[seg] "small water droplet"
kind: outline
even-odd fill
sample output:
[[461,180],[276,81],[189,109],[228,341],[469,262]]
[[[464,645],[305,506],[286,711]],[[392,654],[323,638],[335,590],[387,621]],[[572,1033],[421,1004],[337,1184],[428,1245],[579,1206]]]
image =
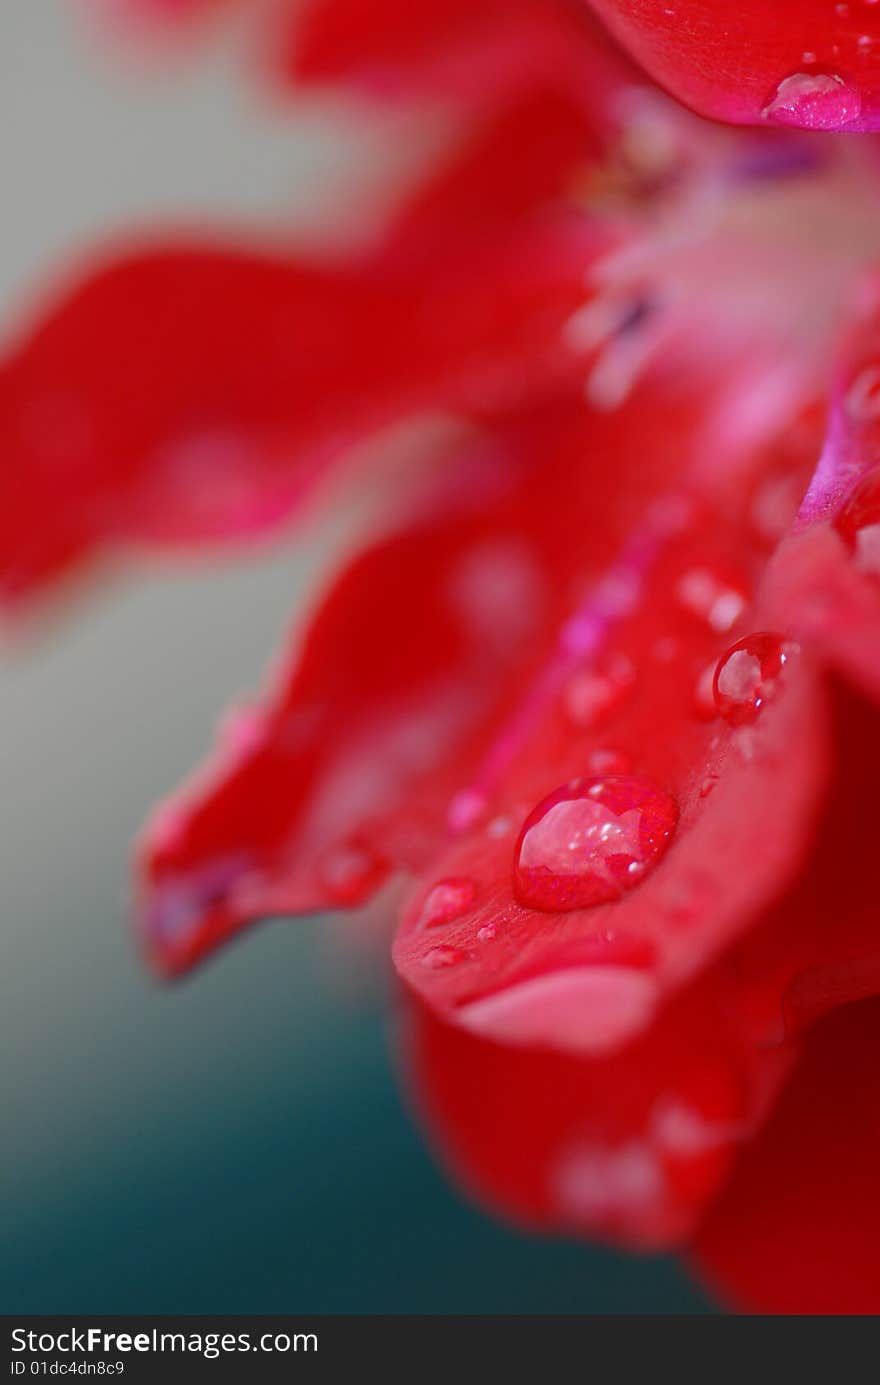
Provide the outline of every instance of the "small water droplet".
[[730,725],[741,726],[755,720],[765,705],[775,697],[780,690],[782,673],[797,647],[779,634],[761,632],[750,635],[733,646],[723,655],[716,668],[713,690],[717,711]]
[[850,124],[861,114],[861,99],[858,93],[837,74],[799,72],[786,78],[779,85],[772,99],[762,112],[764,117],[779,124],[813,130],[835,130]]
[[676,594],[680,605],[699,619],[705,621],[716,633],[725,633],[730,630],[744,610],[747,598],[733,583],[707,568],[700,567],[689,570],[679,580],[676,586]]
[[476,824],[486,811],[487,804],[484,795],[477,790],[465,789],[455,794],[450,803],[447,816],[447,824],[450,832],[457,834],[466,832]]
[[835,519],[835,528],[854,557],[860,570],[875,575],[880,575],[880,465],[867,473],[856,486]]
[[606,748],[599,748],[590,752],[586,759],[586,768],[590,775],[627,774],[631,767],[630,757],[618,750]]
[[858,48],[863,52],[868,51],[873,45],[873,39],[871,35],[864,34],[858,37],[857,44]]
[[332,901],[339,904],[352,905],[364,902],[379,886],[387,873],[387,863],[370,848],[355,841],[350,841],[337,844],[329,849],[319,861],[319,872],[322,885]]
[[805,51],[802,55],[802,61],[807,65],[814,64],[817,60],[817,54],[811,51]]
[[422,956],[421,963],[425,968],[432,970],[441,970],[454,966],[465,958],[466,954],[460,950],[449,947],[440,946],[431,949]]
[[418,917],[417,926],[424,929],[440,927],[453,921],[461,916],[475,900],[476,888],[472,880],[461,878],[450,878],[439,882],[431,888],[425,898]]
[[835,11],[838,16],[843,18],[848,16],[850,7],[846,0],[840,0],[840,3],[835,3]]
[[513,828],[514,824],[513,819],[506,815],[502,815],[492,819],[488,824],[486,830],[488,836],[494,839],[498,839],[508,834]]
[[587,907],[615,899],[638,882],[665,852],[678,820],[678,808],[673,796],[647,780],[636,776],[619,775],[573,781],[544,799],[525,820],[515,852],[514,891],[520,905],[549,912],[560,912]]
[[564,706],[569,719],[579,729],[593,727],[610,717],[618,708],[634,684],[634,670],[629,660],[622,654],[608,656],[593,668],[579,670],[570,677],[563,692]]
[[480,928],[477,933],[477,940],[484,943],[494,940],[497,936],[497,927],[493,922]]

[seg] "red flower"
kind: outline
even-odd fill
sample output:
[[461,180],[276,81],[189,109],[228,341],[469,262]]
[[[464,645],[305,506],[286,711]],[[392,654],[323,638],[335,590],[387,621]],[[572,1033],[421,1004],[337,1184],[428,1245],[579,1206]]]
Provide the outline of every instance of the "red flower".
[[[0,373],[0,422],[6,459],[0,588],[17,608],[85,560],[131,548],[239,542],[283,523],[357,452],[376,471],[369,529],[315,608],[260,703],[229,718],[212,764],[157,812],[140,845],[138,888],[145,944],[159,969],[177,974],[256,919],[363,903],[401,874],[409,884],[393,955],[408,999],[403,1049],[414,1098],[456,1175],[482,1199],[527,1224],[608,1237],[632,1246],[690,1246],[711,1280],[738,1303],[785,1310],[878,1310],[874,1164],[880,1131],[865,1085],[880,1024],[873,837],[880,763],[880,471],[880,293],[872,271],[880,246],[880,193],[873,142],[710,128],[667,100],[611,50],[576,3],[530,0],[330,0],[310,6],[296,50],[275,33],[275,77],[345,80],[412,102],[422,93],[468,114],[466,133],[406,200],[379,244],[341,263],[305,264],[289,252],[152,241],[89,273],[21,338]],[[639,59],[688,103],[733,120],[870,127],[871,85],[838,63],[853,115],[829,87],[785,107],[772,95],[800,24],[794,5],[776,6],[772,43],[754,3],[714,28],[715,3],[687,4],[673,33],[662,7],[596,3]],[[692,62],[688,44],[702,35],[718,63]],[[392,431],[397,467],[375,464]]]

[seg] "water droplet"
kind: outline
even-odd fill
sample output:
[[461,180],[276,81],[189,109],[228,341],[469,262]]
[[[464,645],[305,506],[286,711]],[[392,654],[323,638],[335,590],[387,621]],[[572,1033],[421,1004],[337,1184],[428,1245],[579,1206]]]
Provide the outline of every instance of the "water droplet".
[[465,789],[455,794],[450,803],[447,816],[447,823],[449,831],[456,835],[468,831],[476,824],[486,811],[487,803],[483,794],[477,790]]
[[673,797],[646,779],[634,776],[619,775],[573,781],[544,799],[525,820],[515,852],[514,891],[520,905],[549,912],[560,912],[587,907],[615,899],[635,885],[659,860],[668,845],[678,819],[678,807]]
[[805,51],[802,55],[802,61],[807,65],[814,64],[817,60],[817,55],[811,51]]
[[458,949],[440,946],[431,949],[422,956],[421,964],[429,970],[442,970],[454,966],[468,955]]
[[480,928],[477,933],[477,940],[484,943],[494,940],[497,936],[497,927],[493,922]]
[[858,38],[857,43],[858,48],[863,52],[867,52],[873,45],[873,39],[871,35],[863,34]]
[[355,841],[336,844],[326,852],[319,863],[319,872],[322,885],[333,902],[344,905],[354,905],[364,902],[379,886],[387,875],[388,864],[370,848]]
[[846,411],[853,420],[860,423],[870,422],[880,417],[880,365],[874,363],[864,368],[855,379],[847,392],[845,402]]
[[472,880],[461,878],[451,878],[439,882],[431,888],[425,898],[417,920],[417,926],[421,928],[435,928],[449,923],[460,917],[474,901],[476,894],[476,888]]
[[848,16],[850,7],[846,0],[840,0],[840,3],[835,3],[835,12],[839,17],[843,18]]
[[855,558],[860,570],[880,576],[880,465],[869,471],[856,486],[835,519],[835,528]]
[[730,630],[742,613],[746,603],[745,595],[731,582],[707,568],[700,567],[689,570],[679,580],[676,587],[676,593],[679,603],[689,612],[705,622],[717,633],[725,633]]
[[800,72],[789,76],[780,83],[774,96],[762,113],[765,118],[784,125],[813,130],[835,130],[852,123],[861,114],[861,99],[858,93],[836,74]]
[[716,707],[720,715],[731,725],[740,726],[755,720],[765,705],[775,697],[780,690],[782,673],[791,656],[796,652],[796,645],[775,633],[755,633],[738,642],[723,655],[716,668],[713,688]]
[[508,834],[513,828],[514,824],[513,819],[506,815],[502,815],[492,819],[488,824],[486,830],[488,836],[494,839],[498,839]]
[[595,668],[577,670],[566,683],[563,695],[564,706],[571,723],[579,729],[593,727],[610,717],[618,708],[632,687],[635,675],[631,662],[622,653],[607,657]]

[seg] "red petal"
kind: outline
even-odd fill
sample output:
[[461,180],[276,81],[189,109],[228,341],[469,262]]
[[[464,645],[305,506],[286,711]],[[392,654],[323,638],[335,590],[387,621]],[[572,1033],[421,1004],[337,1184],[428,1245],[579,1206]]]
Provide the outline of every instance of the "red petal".
[[[605,657],[642,670],[642,682],[600,723],[582,725],[584,682],[603,673],[586,651],[565,654],[566,686],[547,685],[547,668],[559,673],[559,640],[579,636],[567,618],[602,574],[620,582],[614,554],[650,512],[650,498],[683,467],[682,435],[693,420],[680,404],[661,405],[645,387],[627,410],[594,418],[575,404],[550,415],[516,419],[496,438],[501,464],[494,485],[472,511],[421,526],[380,546],[355,565],[320,612],[301,657],[281,680],[256,743],[229,757],[154,827],[147,862],[154,943],[162,966],[179,970],[252,918],[365,898],[380,883],[379,861],[422,869],[445,839],[486,811],[427,875],[398,946],[398,963],[411,984],[447,1014],[501,992],[516,1002],[533,997],[535,978],[596,986],[584,967],[642,969],[610,990],[635,1028],[648,1020],[661,987],[679,984],[723,947],[755,909],[795,871],[824,773],[824,724],[806,667],[758,728],[719,729],[694,714],[694,687],[731,638],[713,627],[682,578],[731,566],[747,589],[760,568],[764,553],[742,532],[748,505],[737,479],[703,506],[689,528],[659,554],[639,611],[620,621]],[[683,807],[677,840],[654,876],[621,902],[559,916],[523,909],[511,899],[514,827],[545,793],[595,764],[607,772],[609,757],[673,791]],[[475,901],[442,932],[421,926],[426,894],[449,881],[472,881]],[[521,1026],[523,1006],[518,1006],[477,1011],[509,1038]],[[776,797],[779,825],[772,835],[751,808],[756,795]],[[542,1037],[597,1048],[599,1039],[580,1030]],[[627,1006],[637,985],[651,994],[642,1009]],[[335,859],[341,850],[350,879],[340,890]],[[601,1035],[607,1046],[626,1037],[626,1024]],[[459,591],[458,615],[450,618],[450,590]],[[562,1020],[572,1007],[540,1006]],[[402,758],[401,744],[415,747],[421,759]],[[433,727],[429,746],[416,728]]]
[[[354,80],[383,96],[437,93],[480,102],[536,82],[587,95],[599,106],[607,67],[617,64],[588,17],[564,0],[421,0],[416,6],[403,0],[311,0],[303,18],[293,26],[286,64],[289,74],[308,80]],[[586,90],[591,80],[598,85],[595,91]]]
[[877,468],[880,444],[880,313],[875,292],[869,295],[868,314],[856,325],[839,369],[825,447],[793,534],[781,547],[770,572],[768,598],[774,617],[796,636],[815,648],[875,697],[880,697],[880,472]]
[[698,1264],[723,1295],[745,1309],[795,1314],[880,1312],[880,1204],[877,1197],[877,1169],[880,1158],[880,1105],[874,1096],[874,1076],[880,1057],[880,1003],[873,1001],[843,1010],[811,1033],[804,1057],[765,1130],[743,1157],[726,1192],[712,1211],[697,1241]]
[[[761,914],[738,944],[661,1011],[643,1036],[607,1056],[494,1043],[417,1005],[404,1049],[416,1102],[454,1174],[489,1206],[528,1224],[602,1236],[636,1245],[664,1245],[685,1237],[733,1170],[733,1186],[702,1240],[711,1266],[745,1304],[802,1311],[824,1307],[819,1299],[802,1296],[804,1282],[827,1293],[824,1247],[811,1240],[817,1208],[801,1205],[809,1196],[821,1210],[829,1206],[829,1161],[809,1167],[814,1139],[812,1117],[795,1124],[787,1091],[767,1135],[757,1133],[798,1050],[789,1039],[831,1008],[880,992],[880,961],[874,900],[877,784],[880,780],[880,720],[872,708],[841,688],[835,697],[839,768],[802,874],[782,900]],[[641,1023],[646,990],[642,971],[598,964],[579,972],[593,987],[575,994],[593,1037],[613,1037],[627,1013]],[[841,1078],[851,1110],[829,1112],[815,1093],[824,1127],[841,1133],[836,1159],[845,1169],[865,1105],[864,1076],[872,1057],[855,1049],[842,1065]],[[861,1220],[855,1207],[841,1223],[828,1264],[851,1263],[846,1236],[861,1245]],[[812,1058],[794,1080],[795,1104],[814,1100]],[[789,1293],[789,1217],[799,1223],[790,1258],[803,1264]],[[861,1301],[845,1274],[842,1300],[824,1306],[852,1307]],[[769,1143],[785,1150],[765,1174],[762,1154]],[[443,915],[434,909],[435,937],[442,937]],[[862,1244],[876,1256],[874,1226]],[[756,1149],[739,1156],[739,1147],[757,1137]],[[866,1286],[861,1297],[876,1303],[876,1291]],[[775,1207],[783,1187],[784,1222]],[[563,1008],[568,997],[560,990],[554,1005]],[[798,1185],[806,1161],[805,1187]]]
[[[303,651],[296,654],[255,728],[255,736],[225,751],[208,781],[162,812],[151,833],[148,872],[154,896],[150,909],[160,964],[175,970],[189,963],[243,923],[264,914],[351,902],[372,893],[380,878],[371,874],[343,901],[332,879],[335,856],[354,847],[365,859],[422,864],[444,834],[448,803],[497,722],[515,702],[522,672],[539,664],[583,557],[578,511],[557,504],[557,494],[590,491],[583,467],[587,412],[576,404],[510,422],[464,448],[450,480],[460,499],[441,498],[430,517],[374,547],[351,566],[319,609]],[[591,431],[598,469],[592,495],[614,494],[618,483],[610,468],[601,468],[603,446],[598,427]],[[604,448],[620,448],[607,421]],[[517,592],[515,606],[507,606],[507,589]],[[624,453],[618,463],[637,466]]]
[[740,1002],[765,1035],[799,1034],[832,1009],[880,993],[880,944],[878,940],[875,895],[876,855],[876,811],[880,773],[880,718],[875,708],[844,687],[834,688],[835,772],[813,842],[802,871],[792,888],[755,922],[752,935],[744,940],[731,966],[740,988]]
[[234,249],[180,246],[134,253],[83,279],[51,314],[28,332],[0,368],[0,431],[5,459],[0,525],[0,592],[9,600],[23,597],[90,552],[127,544],[210,544],[250,537],[282,522],[346,445],[404,416],[426,409],[483,409],[518,400],[579,369],[576,355],[562,342],[561,327],[583,295],[582,278],[594,236],[580,222],[555,220],[432,262],[429,274],[415,250],[336,270]]
[[748,0],[733,7],[725,0],[642,0],[588,0],[625,48],[662,86],[699,113],[734,124],[772,123],[809,129],[877,130],[880,126],[880,74],[875,57],[880,45],[880,20],[868,3],[835,4],[830,0]]
[[454,1176],[482,1203],[528,1226],[608,1239],[644,1249],[674,1245],[688,1235],[703,1208],[724,1179],[740,1143],[752,1134],[790,1061],[787,1051],[762,1049],[751,1043],[717,987],[708,981],[673,1005],[639,1043],[606,1061],[495,1044],[440,1021],[426,1008],[413,1004],[402,1037],[402,1049],[414,1102]]
[[[637,675],[629,696],[603,714],[572,725],[572,683],[539,682],[523,695],[518,715],[497,731],[465,803],[476,808],[456,842],[434,863],[413,899],[395,947],[395,962],[406,983],[443,1016],[504,1042],[575,1049],[590,1054],[612,1052],[648,1025],[665,996],[698,973],[735,939],[801,867],[827,776],[827,728],[822,695],[805,658],[781,680],[786,691],[751,724],[700,719],[694,698],[702,675],[733,641],[693,611],[694,576],[718,578],[730,561],[747,591],[760,564],[745,531],[746,497],[727,494],[659,554],[635,608],[611,628],[603,658],[624,659]],[[517,868],[517,836],[524,817],[549,794],[568,803],[582,797],[578,783],[608,808],[602,833],[590,857],[599,872],[591,908],[572,895],[548,845],[544,879],[562,883],[545,901],[522,887]],[[472,881],[474,895],[455,919],[434,927],[428,902],[431,891],[448,879]],[[594,679],[603,666],[589,653],[572,677]],[[743,634],[761,618],[753,609],[738,618]],[[773,803],[772,829],[760,805]],[[670,798],[679,805],[679,822],[667,808]],[[641,834],[630,846],[625,831]]]

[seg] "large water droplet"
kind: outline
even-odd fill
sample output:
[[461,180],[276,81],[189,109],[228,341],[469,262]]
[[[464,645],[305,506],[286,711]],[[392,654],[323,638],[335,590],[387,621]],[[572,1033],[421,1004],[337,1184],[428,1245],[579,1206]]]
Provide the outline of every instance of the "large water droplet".
[[836,74],[800,72],[789,76],[780,83],[774,96],[762,113],[765,118],[784,125],[810,130],[836,130],[852,123],[862,111],[860,94]]
[[720,715],[731,725],[738,726],[753,722],[766,704],[780,692],[782,672],[797,647],[779,634],[763,632],[750,635],[733,646],[723,655],[716,668],[713,689],[716,707]]
[[559,912],[593,906],[616,898],[639,882],[664,853],[679,818],[675,798],[646,779],[626,774],[573,781],[543,800],[524,822],[515,853],[514,891],[520,905],[549,912]]
[[849,549],[855,555],[859,569],[880,576],[880,465],[867,473],[857,485],[836,517],[835,527]]
[[476,895],[476,888],[472,880],[461,878],[451,878],[439,882],[430,889],[419,912],[418,923],[419,928],[435,928],[451,922],[460,917],[473,902]]

